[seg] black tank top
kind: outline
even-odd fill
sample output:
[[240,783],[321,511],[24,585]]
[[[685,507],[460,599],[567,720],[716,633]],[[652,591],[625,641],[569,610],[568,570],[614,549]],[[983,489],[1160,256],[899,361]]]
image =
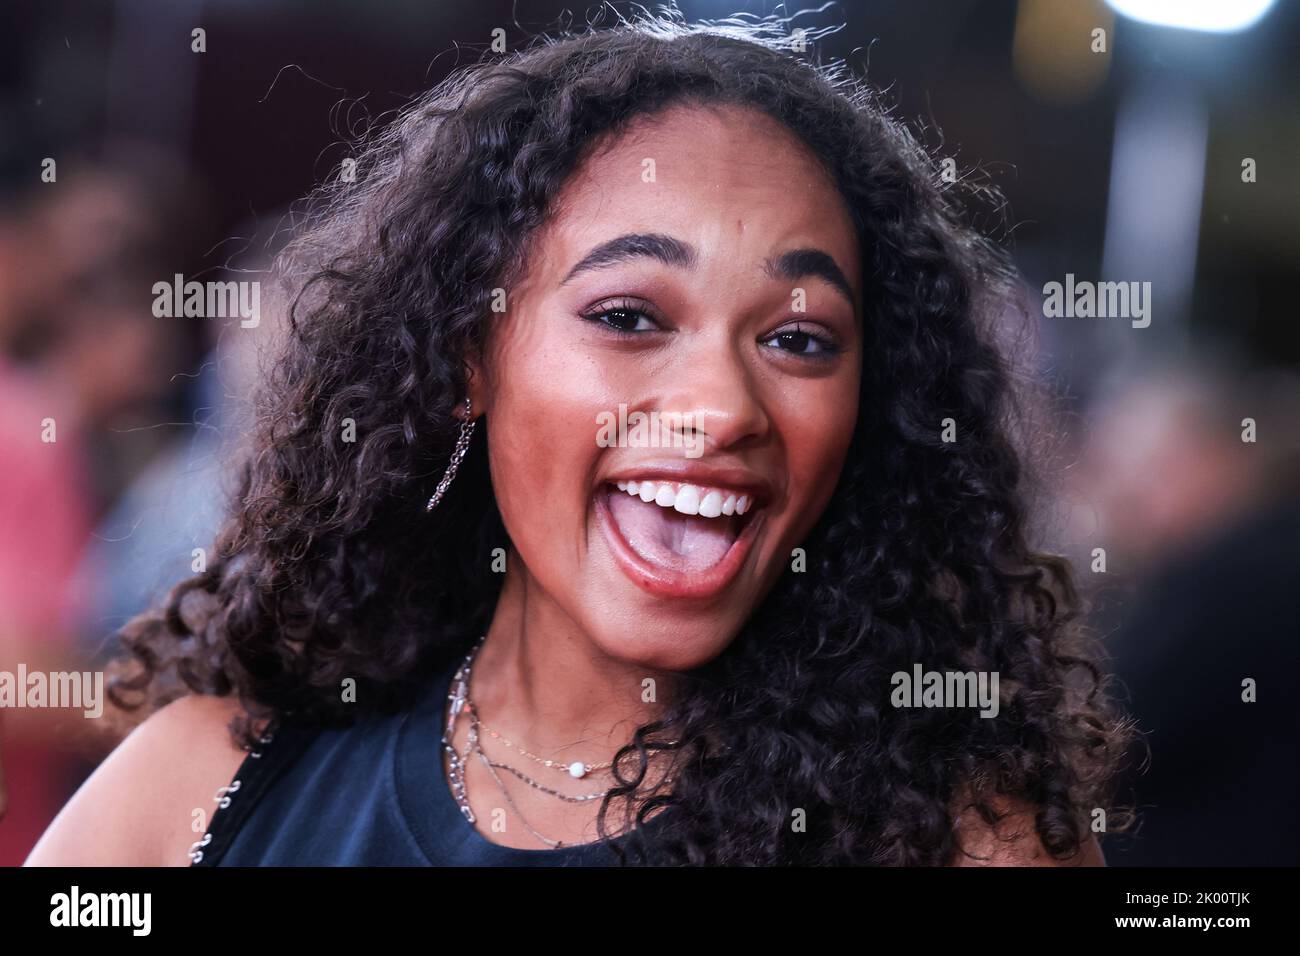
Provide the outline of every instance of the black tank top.
[[[190,848],[191,863],[197,866],[613,866],[619,862],[610,846],[600,843],[554,849],[520,849],[490,842],[464,817],[449,788],[443,766],[441,738],[445,727],[445,706],[451,680],[462,661],[456,657],[411,707],[395,715],[368,716],[345,728],[305,728],[283,723],[264,736],[260,747],[248,754],[231,783],[215,795],[216,809],[207,833]],[[657,820],[652,820],[645,829],[647,836]]]

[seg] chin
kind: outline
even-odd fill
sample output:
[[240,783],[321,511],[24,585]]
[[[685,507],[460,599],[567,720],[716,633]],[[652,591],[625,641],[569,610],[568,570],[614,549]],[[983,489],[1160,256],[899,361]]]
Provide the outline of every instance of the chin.
[[610,657],[657,671],[685,672],[704,665],[719,655],[731,641],[739,627],[739,623],[725,625],[715,620],[682,621],[675,615],[652,616],[652,612],[643,616],[635,627],[630,628],[615,624],[594,623],[592,632],[595,643]]

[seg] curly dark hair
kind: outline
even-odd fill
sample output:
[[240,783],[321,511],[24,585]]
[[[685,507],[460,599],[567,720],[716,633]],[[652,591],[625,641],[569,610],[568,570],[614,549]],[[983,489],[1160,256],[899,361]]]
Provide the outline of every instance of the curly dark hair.
[[[1016,286],[1007,253],[973,229],[957,188],[942,181],[937,161],[841,61],[826,65],[790,53],[789,20],[747,17],[688,26],[673,12],[536,38],[524,50],[461,68],[371,138],[351,181],[321,187],[309,222],[276,268],[291,289],[283,346],[261,389],[249,452],[211,563],[122,632],[128,651],[112,689],[119,706],[143,712],[185,692],[238,696],[250,718],[231,729],[245,742],[254,717],[277,717],[325,725],[408,704],[424,682],[484,633],[501,587],[490,553],[509,542],[491,491],[484,442],[476,442],[438,511],[422,511],[454,445],[469,359],[483,354],[493,291],[517,280],[552,202],[594,142],[653,112],[679,104],[747,105],[776,118],[810,146],[832,174],[859,234],[865,323],[860,411],[847,462],[830,505],[804,543],[808,572],[784,574],[721,656],[682,677],[675,701],[618,753],[618,784],[600,807],[600,834],[614,805],[654,831],[614,845],[621,858],[681,864],[946,864],[962,849],[956,819],[972,810],[989,825],[1005,814],[1008,799],[1033,808],[1037,835],[1054,858],[1080,853],[1092,809],[1105,806],[1129,728],[1112,707],[1069,564],[1030,545],[1030,487],[1017,374],[993,330]],[[929,670],[998,671],[1001,713],[890,706],[891,675],[922,661]],[[670,794],[644,788],[650,752],[673,747],[681,767]],[[345,677],[365,687],[361,705],[339,703]],[[355,420],[356,443],[337,441],[345,418]],[[943,420],[955,422],[958,441],[943,441]],[[804,833],[789,825],[796,810],[806,811]]]

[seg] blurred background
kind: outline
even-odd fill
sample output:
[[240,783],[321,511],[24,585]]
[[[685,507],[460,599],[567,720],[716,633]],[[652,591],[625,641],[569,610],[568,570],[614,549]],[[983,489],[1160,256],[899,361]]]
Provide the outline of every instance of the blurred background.
[[[1059,449],[1061,512],[1042,543],[1075,559],[1125,705],[1146,737],[1130,757],[1119,797],[1141,813],[1136,831],[1102,841],[1111,865],[1296,864],[1297,639],[1300,635],[1300,335],[1292,290],[1300,268],[1300,16],[1295,0],[865,0],[800,14],[792,26],[843,28],[815,44],[822,60],[841,58],[884,90],[937,155],[955,158],[961,177],[1002,191],[972,212],[1015,250],[1034,327],[1021,355],[1060,397],[1048,430]],[[118,627],[192,569],[193,549],[209,546],[223,504],[223,439],[238,431],[259,335],[229,319],[154,316],[155,282],[256,277],[291,231],[293,203],[340,168],[355,136],[488,47],[498,27],[512,49],[548,27],[583,22],[598,8],[521,0],[207,0],[7,0],[0,32],[0,672],[100,668]],[[6,708],[3,717],[7,813],[0,825],[0,865],[18,865],[56,811],[115,742],[77,712]],[[1044,283],[1075,280],[1151,282],[1151,324],[1140,329],[1124,318],[1043,317]],[[687,20],[772,12],[770,3],[680,2]]]

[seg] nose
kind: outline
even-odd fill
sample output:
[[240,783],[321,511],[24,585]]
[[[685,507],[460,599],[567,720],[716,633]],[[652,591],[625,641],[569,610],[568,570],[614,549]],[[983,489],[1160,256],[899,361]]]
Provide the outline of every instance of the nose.
[[[690,415],[677,430],[684,433],[694,430],[696,441],[703,440],[705,447],[714,451],[729,450],[759,442],[769,434],[771,424],[757,381],[736,343],[723,343],[708,335],[709,342],[700,341],[667,371],[673,378],[673,386],[663,392],[664,410]],[[683,434],[684,439],[691,440],[692,434]]]

